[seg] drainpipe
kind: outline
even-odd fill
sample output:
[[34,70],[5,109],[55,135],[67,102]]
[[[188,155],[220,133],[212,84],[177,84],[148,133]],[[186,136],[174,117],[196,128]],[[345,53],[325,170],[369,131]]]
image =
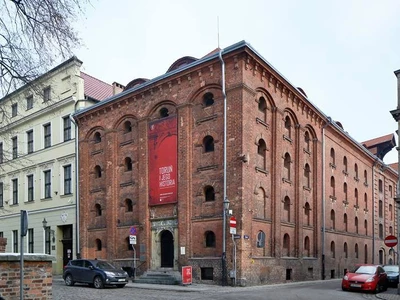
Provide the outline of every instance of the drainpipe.
[[372,170],[372,183],[371,187],[372,191],[372,264],[374,264],[375,256],[375,198],[374,183],[375,173],[375,169],[378,163],[378,159],[377,158],[374,162]]
[[222,249],[222,285],[225,286],[227,285],[227,273],[226,250],[226,219],[227,211],[229,207],[229,201],[227,197],[227,181],[226,177],[227,171],[227,137],[227,103],[225,87],[225,65],[224,61],[222,57],[222,49],[220,49],[219,54],[219,58],[221,62],[221,77],[222,81],[221,83],[222,87],[222,91],[224,102],[224,128],[223,133],[224,131],[223,144],[223,178],[223,226]]
[[322,280],[325,280],[325,237],[326,225],[325,198],[326,190],[325,192],[326,187],[325,162],[325,128],[330,125],[332,122],[331,116],[327,118],[327,123],[323,126],[322,131],[322,235],[321,239],[322,259],[322,266],[321,270]]

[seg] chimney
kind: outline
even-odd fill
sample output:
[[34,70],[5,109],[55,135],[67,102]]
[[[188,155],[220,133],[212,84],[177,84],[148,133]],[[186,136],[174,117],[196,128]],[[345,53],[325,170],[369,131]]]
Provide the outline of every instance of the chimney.
[[124,89],[125,87],[122,85],[116,82],[113,82],[112,87],[113,85],[113,95],[115,95],[121,93]]

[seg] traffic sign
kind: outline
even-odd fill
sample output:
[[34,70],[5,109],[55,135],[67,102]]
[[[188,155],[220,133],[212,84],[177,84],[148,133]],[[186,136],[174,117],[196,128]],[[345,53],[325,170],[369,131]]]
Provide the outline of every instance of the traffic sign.
[[387,247],[392,247],[396,246],[398,242],[397,237],[393,235],[390,235],[385,238],[384,242]]
[[131,245],[136,245],[136,240],[137,242],[136,237],[136,235],[131,235],[130,234],[129,239]]
[[236,218],[233,216],[231,216],[229,221],[230,225],[230,234],[236,234]]
[[130,229],[130,235],[136,235],[137,234],[137,230],[135,226],[131,226]]

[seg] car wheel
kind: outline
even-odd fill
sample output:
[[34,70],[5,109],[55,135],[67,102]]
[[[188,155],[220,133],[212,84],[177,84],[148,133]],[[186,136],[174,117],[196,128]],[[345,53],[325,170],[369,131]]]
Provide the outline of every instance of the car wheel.
[[96,289],[102,289],[104,286],[102,278],[100,276],[97,276],[94,278],[93,285]]
[[125,284],[121,285],[117,285],[117,288],[121,288],[125,287]]
[[375,294],[379,293],[381,289],[379,282],[376,284],[376,287],[374,291]]
[[73,278],[71,274],[67,274],[65,278],[65,284],[68,286],[73,286],[74,284]]

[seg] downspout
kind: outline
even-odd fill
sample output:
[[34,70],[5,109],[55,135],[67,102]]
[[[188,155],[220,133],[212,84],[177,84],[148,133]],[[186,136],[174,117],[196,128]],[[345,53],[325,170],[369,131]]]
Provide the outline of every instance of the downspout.
[[[78,124],[70,114],[70,119],[73,123],[75,127],[75,183],[76,205],[76,235],[75,233],[76,239],[76,258],[79,259],[81,258],[80,247],[80,211],[79,204],[80,206],[79,197],[79,164],[79,149],[78,144],[79,146],[78,129]],[[76,106],[77,102],[75,102],[74,111],[76,111]]]
[[326,190],[325,192],[326,186],[326,178],[325,171],[326,173],[325,162],[325,128],[330,125],[332,122],[331,116],[327,118],[327,123],[323,126],[322,131],[322,232],[321,243],[322,255],[322,259],[321,264],[322,262],[321,274],[322,280],[325,280],[325,237],[326,225],[325,198]]
[[227,103],[225,87],[225,65],[224,61],[222,57],[222,49],[220,49],[219,54],[219,58],[221,62],[221,75],[222,83],[221,81],[224,106],[224,128],[223,133],[224,131],[223,142],[223,226],[222,249],[222,285],[225,286],[227,285],[227,273],[226,250],[226,222],[227,206],[229,205],[229,201],[227,197],[227,181],[226,176],[227,172],[227,168],[226,164],[227,160],[227,144],[226,146],[227,140]]
[[372,192],[372,264],[374,264],[375,252],[375,196],[374,185],[375,173],[375,169],[378,163],[378,159],[377,158],[374,162],[372,170],[372,182],[371,186]]

